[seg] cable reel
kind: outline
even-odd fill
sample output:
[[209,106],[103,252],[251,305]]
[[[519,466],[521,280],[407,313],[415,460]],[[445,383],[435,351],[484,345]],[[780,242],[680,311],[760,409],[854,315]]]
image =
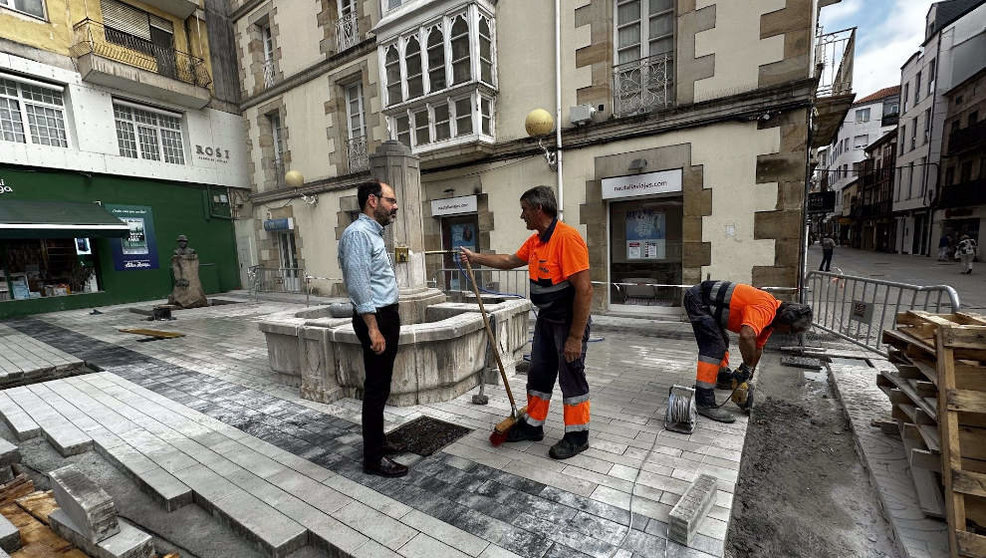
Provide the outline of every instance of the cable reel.
[[667,409],[664,424],[664,428],[671,431],[687,434],[694,433],[697,421],[697,407],[695,401],[695,388],[674,384],[669,390]]

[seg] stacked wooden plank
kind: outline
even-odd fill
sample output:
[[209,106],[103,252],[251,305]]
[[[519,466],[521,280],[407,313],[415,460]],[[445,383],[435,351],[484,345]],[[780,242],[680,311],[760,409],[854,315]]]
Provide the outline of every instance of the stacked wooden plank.
[[883,331],[883,340],[898,371],[884,371],[877,377],[877,384],[892,401],[892,417],[897,422],[922,510],[929,516],[946,517],[948,521],[951,556],[986,558],[986,317],[967,313],[939,314],[911,311],[897,315],[897,329]]

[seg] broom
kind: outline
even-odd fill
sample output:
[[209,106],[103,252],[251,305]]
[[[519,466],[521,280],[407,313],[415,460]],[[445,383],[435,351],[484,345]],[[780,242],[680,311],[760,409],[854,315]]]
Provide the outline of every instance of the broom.
[[493,446],[500,446],[506,439],[507,433],[526,412],[526,406],[518,411],[499,353],[499,349],[490,325],[489,320],[469,261],[466,257],[465,264],[469,279],[480,309],[486,333],[504,385],[511,407],[511,412],[510,416],[496,424],[490,436],[490,441]]

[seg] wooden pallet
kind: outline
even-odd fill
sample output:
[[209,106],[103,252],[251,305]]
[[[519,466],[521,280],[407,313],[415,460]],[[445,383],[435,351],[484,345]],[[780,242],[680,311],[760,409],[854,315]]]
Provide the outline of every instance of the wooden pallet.
[[986,376],[986,324],[955,324],[939,317],[925,317],[938,326],[935,336],[939,394],[938,407],[943,472],[951,556],[986,558],[986,454],[986,390],[977,389]]

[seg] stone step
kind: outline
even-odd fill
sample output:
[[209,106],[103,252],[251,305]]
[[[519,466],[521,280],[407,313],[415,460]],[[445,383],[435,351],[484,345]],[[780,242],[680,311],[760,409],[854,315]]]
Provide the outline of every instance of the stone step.
[[3,417],[4,421],[14,434],[18,440],[22,441],[39,436],[41,432],[39,425],[4,392],[0,392],[0,414]]
[[55,509],[48,517],[51,528],[58,535],[74,545],[82,549],[86,554],[95,558],[152,558],[154,554],[153,541],[150,535],[141,531],[124,520],[120,519],[120,532],[95,544],[80,533],[79,529],[62,509]]
[[62,456],[66,457],[88,451],[92,445],[92,438],[87,435],[53,407],[26,387],[19,387],[6,390],[6,394],[40,426],[44,436]]

